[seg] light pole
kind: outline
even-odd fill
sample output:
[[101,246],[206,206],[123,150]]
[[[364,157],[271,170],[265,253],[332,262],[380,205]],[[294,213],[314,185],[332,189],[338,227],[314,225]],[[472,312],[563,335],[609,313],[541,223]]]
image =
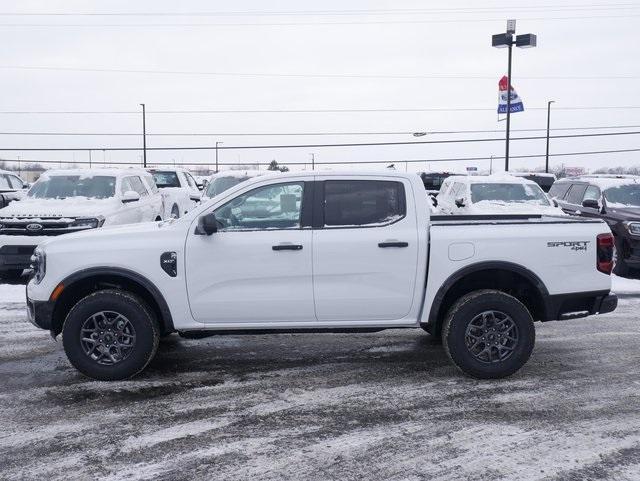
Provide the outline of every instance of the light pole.
[[311,156],[311,160],[312,172],[315,168],[315,154],[313,153],[308,154]]
[[219,172],[218,171],[218,146],[219,144],[223,144],[225,142],[216,141],[215,144],[215,173]]
[[147,165],[146,150],[146,117],[145,104],[141,102],[142,109],[143,131],[143,166],[145,169]]
[[505,167],[505,171],[509,171],[509,153],[510,125],[512,80],[512,49],[513,45],[520,48],[531,48],[537,46],[537,38],[535,34],[524,34],[515,36],[516,26],[516,20],[508,20],[506,33],[496,34],[492,35],[492,46],[498,48],[508,48],[507,100],[506,123]]
[[547,116],[547,125],[546,144],[545,167],[545,172],[548,173],[549,171],[549,150],[550,128],[550,118],[551,104],[556,102],[552,100],[548,101]]

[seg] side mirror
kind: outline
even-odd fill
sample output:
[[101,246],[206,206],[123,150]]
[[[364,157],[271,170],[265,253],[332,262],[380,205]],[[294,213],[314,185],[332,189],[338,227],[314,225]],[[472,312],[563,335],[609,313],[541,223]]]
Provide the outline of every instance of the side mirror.
[[597,209],[595,210],[600,210],[600,206],[598,201],[594,199],[586,199],[582,202],[582,206],[588,208]]
[[28,182],[27,182],[23,184],[23,189],[27,190],[31,188],[33,184]]
[[200,182],[196,182],[196,187],[197,185],[198,190],[202,191],[205,185],[204,183]]
[[455,199],[455,205],[459,208],[463,207],[465,206],[464,199],[463,197],[459,197]]
[[218,221],[216,218],[214,213],[210,213],[199,217],[197,225],[195,232],[196,235],[205,235],[209,236],[218,231]]
[[122,196],[122,202],[124,203],[128,203],[135,202],[140,200],[140,194],[134,191],[126,191]]
[[436,196],[432,194],[430,194],[429,197],[434,207],[437,207],[438,205],[438,201]]
[[189,196],[191,201],[198,202],[201,200],[201,195],[197,194],[192,194]]

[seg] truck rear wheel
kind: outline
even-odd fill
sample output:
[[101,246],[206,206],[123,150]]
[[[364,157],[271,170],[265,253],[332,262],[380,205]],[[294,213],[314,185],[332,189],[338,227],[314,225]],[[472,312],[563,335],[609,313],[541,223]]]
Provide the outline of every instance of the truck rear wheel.
[[535,343],[535,330],[531,314],[525,306],[515,298],[503,292],[494,290],[478,290],[470,293],[460,298],[449,311],[443,325],[442,336],[445,349],[452,362],[464,373],[473,377],[484,379],[491,379],[507,377],[519,370],[529,359]]
[[62,330],[64,350],[71,364],[82,373],[97,380],[119,380],[131,378],[143,370],[152,359],[157,349],[159,340],[159,327],[151,311],[141,299],[129,292],[111,289],[94,292],[82,299],[69,311]]

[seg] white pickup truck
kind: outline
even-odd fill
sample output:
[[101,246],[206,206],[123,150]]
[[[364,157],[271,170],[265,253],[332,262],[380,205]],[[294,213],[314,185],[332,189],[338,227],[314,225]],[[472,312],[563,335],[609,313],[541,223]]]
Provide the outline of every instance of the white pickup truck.
[[614,311],[618,298],[610,292],[614,240],[606,224],[599,220],[533,215],[431,217],[422,181],[415,174],[310,172],[257,177],[225,191],[179,219],[152,224],[101,229],[50,240],[37,248],[33,258],[34,276],[27,286],[28,317],[34,325],[63,336],[63,346],[70,362],[82,373],[100,380],[126,379],[142,371],[154,356],[161,336],[176,331],[187,338],[227,333],[375,331],[391,328],[422,328],[441,338],[452,362],[465,373],[482,379],[510,376],[527,362],[535,343],[534,321],[558,320]]

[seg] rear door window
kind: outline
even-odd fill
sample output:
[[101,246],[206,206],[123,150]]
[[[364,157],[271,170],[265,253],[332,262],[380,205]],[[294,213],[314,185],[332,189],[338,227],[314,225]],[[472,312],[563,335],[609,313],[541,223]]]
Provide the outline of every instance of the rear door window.
[[587,186],[586,184],[573,184],[567,195],[565,199],[567,203],[577,205],[582,203],[582,200],[586,190]]
[[401,219],[406,215],[405,192],[403,183],[394,181],[344,180],[324,181],[324,227],[361,227],[368,226],[373,227],[391,224]]
[[8,174],[10,175],[7,175],[8,178],[12,188],[17,189],[22,189],[24,186],[22,181],[19,177],[12,175]]
[[554,183],[549,191],[549,196],[557,199],[562,200],[565,196],[571,185],[569,182],[563,182],[561,183]]

